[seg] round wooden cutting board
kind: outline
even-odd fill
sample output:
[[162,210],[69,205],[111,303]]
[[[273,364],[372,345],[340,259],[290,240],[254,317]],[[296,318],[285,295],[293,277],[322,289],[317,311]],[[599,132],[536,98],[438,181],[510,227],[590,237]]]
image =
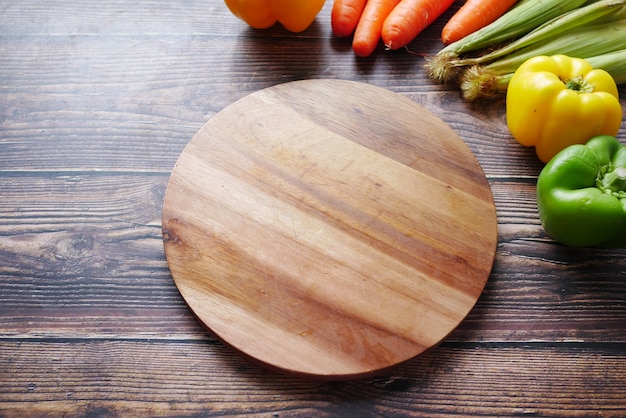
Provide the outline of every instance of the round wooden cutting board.
[[437,345],[466,317],[482,292],[493,265],[497,243],[497,218],[490,187],[478,162],[460,137],[443,121],[407,97],[367,84],[335,80],[304,80],[274,86],[246,96],[218,113],[195,135],[181,155],[171,175],[163,206],[163,234],[166,257],[177,288],[198,319],[223,341],[267,367],[308,378],[332,380],[359,378],[379,373],[408,360]]

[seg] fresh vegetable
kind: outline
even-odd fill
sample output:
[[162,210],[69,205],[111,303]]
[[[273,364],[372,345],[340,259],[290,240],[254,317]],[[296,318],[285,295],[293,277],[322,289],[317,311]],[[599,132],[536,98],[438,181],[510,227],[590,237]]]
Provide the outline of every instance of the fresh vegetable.
[[430,77],[435,80],[445,83],[455,80],[458,74],[454,65],[454,61],[464,54],[480,51],[497,46],[518,38],[526,34],[552,19],[560,16],[585,4],[587,0],[521,0],[506,13],[492,23],[465,37],[444,47],[433,57],[427,59],[426,68]]
[[[461,88],[464,98],[471,101],[481,98],[485,98],[493,96],[499,93],[505,93],[512,77],[513,73],[500,74],[486,73],[478,65],[467,69],[461,84]],[[611,52],[592,57],[585,58],[594,68],[606,70],[612,77],[617,85],[626,83],[626,49]]]
[[[492,90],[498,87],[495,80],[489,79],[500,75],[491,68],[485,69],[488,64],[503,59],[510,64],[512,59],[514,64],[501,71],[505,74],[508,69],[512,74],[520,63],[534,55],[549,55],[562,52],[561,48],[576,48],[576,42],[572,43],[571,37],[578,36],[574,33],[581,28],[588,25],[613,22],[626,18],[626,0],[601,0],[565,13],[545,23],[529,33],[506,44],[481,54],[456,58],[445,62],[451,74],[457,74],[468,73],[458,77],[465,95],[469,100],[482,96],[488,96]],[[520,58],[516,58],[523,53],[519,51],[527,51],[526,55]],[[486,66],[473,67],[482,64]]]
[[367,57],[374,51],[381,38],[381,32],[384,21],[400,0],[368,0],[366,4],[354,34],[352,46],[353,50],[358,57]]
[[353,34],[353,49],[357,56],[364,57],[369,56],[375,49],[382,37],[383,42],[387,49],[398,49],[405,46],[449,8],[455,0],[335,0],[331,14],[331,24],[334,34],[339,37],[345,37]]
[[576,247],[598,246],[615,248],[626,246],[626,148],[614,136],[598,136],[591,139],[584,145],[578,144],[567,147],[556,155],[542,170],[537,181],[537,203],[541,222],[547,234],[564,245]]
[[508,128],[515,139],[524,146],[534,146],[540,161],[547,162],[562,149],[574,144],[582,144],[597,135],[616,135],[620,127],[622,118],[622,109],[619,101],[617,87],[610,74],[600,69],[594,69],[586,60],[559,55],[553,56],[538,56],[530,59],[520,66],[511,79],[506,96],[506,116]]
[[481,55],[454,60],[453,65],[457,67],[486,63],[490,62],[535,44],[541,44],[554,39],[558,39],[562,35],[567,34],[580,27],[587,25],[612,22],[626,19],[626,0],[600,0],[585,6],[569,11],[543,24],[529,33],[515,40]]
[[626,49],[621,49],[621,50],[599,55],[597,56],[587,58],[587,61],[595,68],[599,68],[607,71],[618,85],[626,83]]
[[626,20],[583,27],[569,32],[546,42],[534,45],[483,66],[479,65],[474,66],[464,72],[459,83],[465,99],[472,100],[483,97],[487,97],[503,87],[497,84],[502,81],[498,76],[514,73],[523,62],[535,56],[560,54],[584,58],[606,54],[626,48]]
[[454,0],[402,0],[391,12],[385,20],[382,29],[382,38],[383,42],[388,49],[394,50],[404,47],[416,37],[420,33],[429,26],[451,6]]
[[331,12],[331,27],[334,35],[338,37],[347,37],[353,34],[362,15],[367,0],[335,0]]
[[280,22],[286,29],[292,32],[301,32],[308,28],[322,8],[326,0],[300,0],[296,1],[288,0],[225,0],[225,3],[232,13],[252,27],[258,29],[264,29],[273,26],[276,22]]
[[446,45],[457,41],[491,23],[500,17],[512,7],[518,0],[467,0],[450,19],[443,28],[442,33],[442,42]]
[[243,0],[225,0],[225,3],[231,12],[233,14],[245,22],[250,26],[256,29],[264,29],[273,26],[277,20],[270,5],[269,0],[250,1],[246,2]]

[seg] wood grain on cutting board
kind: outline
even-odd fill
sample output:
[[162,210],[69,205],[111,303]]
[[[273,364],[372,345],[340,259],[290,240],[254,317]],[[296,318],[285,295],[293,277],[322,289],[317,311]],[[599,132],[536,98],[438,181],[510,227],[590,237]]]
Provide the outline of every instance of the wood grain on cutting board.
[[496,215],[490,188],[477,161],[459,136],[440,119],[406,97],[368,84],[336,80],[304,80],[270,87],[247,96],[218,113],[192,138],[173,170],[164,201],[163,228],[167,260],[178,289],[199,320],[226,343],[270,367],[309,378],[346,379],[374,374],[410,359],[441,342],[466,316],[482,292],[492,267],[497,241]]

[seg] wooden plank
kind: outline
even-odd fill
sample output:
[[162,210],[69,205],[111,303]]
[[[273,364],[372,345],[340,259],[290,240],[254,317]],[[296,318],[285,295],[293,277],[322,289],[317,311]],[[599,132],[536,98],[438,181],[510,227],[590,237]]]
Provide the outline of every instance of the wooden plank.
[[171,416],[211,415],[246,416],[444,416],[450,415],[499,416],[609,417],[622,415],[626,410],[623,388],[626,382],[625,344],[584,346],[570,345],[530,344],[522,348],[505,345],[463,345],[445,344],[393,371],[375,378],[339,383],[301,380],[276,374],[242,360],[230,350],[220,345],[190,342],[68,340],[14,342],[3,340],[0,344],[0,414],[5,417],[56,415],[81,416],[126,416],[130,415]]
[[[45,336],[99,337],[121,335],[127,338],[159,337],[163,331],[175,338],[202,339],[206,336],[183,302],[173,282],[165,261],[159,216],[168,175],[74,174],[0,177],[0,258],[5,261],[0,266],[0,335],[29,338]],[[469,316],[449,338],[459,341],[588,341],[626,341],[626,281],[615,270],[617,260],[623,260],[625,251],[567,249],[548,240],[539,223],[534,200],[534,185],[524,182],[495,182],[492,186],[498,214],[499,241],[495,264],[483,294]]]
[[35,0],[26,0],[19,3],[10,3],[2,4],[2,13],[3,19],[0,33],[18,36],[78,34],[97,35],[130,35],[145,34],[155,36],[203,35],[224,33],[225,36],[236,37],[236,33],[223,32],[224,24],[239,26],[245,30],[245,25],[228,12],[226,5],[221,1],[193,2],[181,0],[173,0],[165,4],[157,0],[149,0],[138,3],[129,3],[122,0],[111,0],[100,2],[94,0],[42,3]]
[[[381,53],[364,60],[354,60],[349,41],[332,39],[328,25],[330,1],[310,31],[295,36],[278,27],[267,31],[251,31],[225,10],[223,1],[87,1],[45,2],[27,0],[0,2],[0,270],[0,416],[214,415],[249,416],[446,416],[451,415],[624,416],[626,316],[624,251],[566,250],[547,239],[538,222],[534,199],[534,181],[541,168],[532,150],[519,147],[507,133],[503,100],[466,104],[452,87],[435,84],[426,79],[421,58],[405,52]],[[311,77],[362,81],[401,93],[436,113],[459,133],[479,160],[492,186],[498,213],[499,245],[493,272],[474,310],[444,344],[393,373],[370,380],[336,384],[299,381],[279,376],[248,363],[201,328],[178,294],[163,258],[159,218],[164,186],[177,158],[194,133],[214,114],[244,95],[276,83]],[[417,54],[431,53],[439,47],[438,36],[445,19],[439,20],[409,47]]]
[[[148,10],[131,10],[146,17],[140,18],[134,31],[119,31],[107,26],[95,28],[103,34],[95,37],[72,19],[52,37],[47,37],[45,31],[24,36],[7,27],[5,36],[0,39],[0,77],[7,85],[6,94],[0,96],[0,106],[5,109],[0,137],[3,141],[0,163],[1,170],[36,171],[53,168],[72,170],[112,170],[100,157],[107,154],[116,160],[116,169],[169,172],[186,143],[210,117],[244,95],[277,83],[304,78],[325,67],[324,77],[368,82],[403,94],[428,108],[453,127],[475,154],[489,178],[527,177],[537,175],[541,166],[532,149],[521,147],[511,137],[506,128],[503,99],[471,104],[463,103],[454,87],[436,85],[426,79],[421,60],[410,54],[394,53],[373,72],[355,73],[351,61],[331,60],[335,46],[327,41],[329,34],[324,32],[289,37],[288,42],[279,27],[260,33],[241,30],[241,35],[220,36],[186,29],[183,36],[164,31],[163,38],[144,33],[153,29]],[[93,21],[105,22],[120,4],[105,3],[105,8],[93,7]],[[202,14],[209,26],[232,18],[227,11],[214,7],[215,13]],[[435,28],[424,33],[425,45],[430,45],[428,52],[436,52]],[[66,13],[65,6],[58,6],[46,19]],[[181,7],[191,20],[198,19],[186,5]],[[406,73],[415,74],[406,87]],[[626,89],[621,86],[620,93],[625,96]],[[268,43],[267,38],[280,40]]]

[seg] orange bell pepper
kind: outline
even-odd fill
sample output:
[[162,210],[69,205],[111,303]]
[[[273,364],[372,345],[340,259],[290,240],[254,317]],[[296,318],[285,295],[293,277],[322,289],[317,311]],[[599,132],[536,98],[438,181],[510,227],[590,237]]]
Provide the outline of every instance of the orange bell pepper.
[[324,5],[325,0],[225,0],[226,5],[233,14],[245,22],[250,26],[257,29],[264,29],[273,26],[276,22],[280,22],[286,29],[292,32],[302,32],[310,26]]

